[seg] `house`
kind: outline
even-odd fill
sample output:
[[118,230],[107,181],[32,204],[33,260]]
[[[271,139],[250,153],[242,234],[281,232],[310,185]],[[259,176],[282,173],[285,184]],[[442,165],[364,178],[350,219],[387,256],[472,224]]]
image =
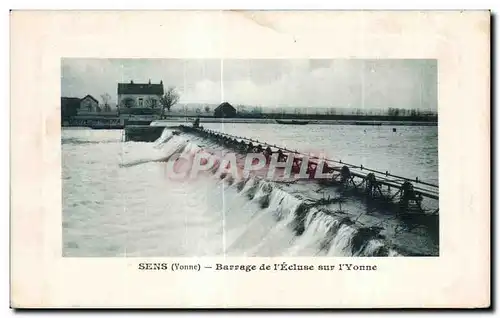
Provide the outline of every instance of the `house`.
[[227,102],[222,102],[214,111],[214,117],[230,118],[235,117],[236,117],[236,110],[232,105]]
[[132,81],[129,83],[118,83],[118,88],[117,92],[118,96],[118,107],[120,108],[120,112],[123,113],[122,110],[131,109],[160,109],[160,100],[164,92],[163,82],[161,80],[159,84],[152,84],[150,80],[148,83],[135,83]]
[[73,117],[77,115],[79,107],[80,107],[80,98],[72,97],[61,97],[61,123],[67,122]]
[[61,97],[61,126],[99,127],[123,127],[124,122],[118,115],[116,111],[103,112],[97,100],[92,95],[87,95],[83,98],[73,97]]
[[82,112],[88,113],[89,112],[98,112],[102,109],[100,109],[98,100],[94,98],[94,97],[90,95],[87,95],[81,99],[80,102],[79,113]]

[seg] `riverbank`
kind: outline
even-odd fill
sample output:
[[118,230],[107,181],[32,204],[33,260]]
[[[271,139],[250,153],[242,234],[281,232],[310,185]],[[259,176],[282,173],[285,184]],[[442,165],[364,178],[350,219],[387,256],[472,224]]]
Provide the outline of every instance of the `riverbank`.
[[[268,118],[223,118],[205,117],[167,117],[169,118],[155,120],[151,119],[147,120],[134,119],[134,118],[123,120],[116,118],[110,118],[104,119],[100,118],[80,120],[75,120],[63,123],[62,127],[86,127],[96,129],[122,129],[126,126],[131,125],[148,125],[151,123],[152,126],[169,126],[173,123],[181,123],[190,124],[197,118],[200,120],[200,124],[215,123],[269,124],[279,124],[279,120]],[[288,119],[283,121],[286,122],[298,121],[302,124],[317,125],[353,125],[376,126],[437,126],[437,121],[398,120],[384,120],[380,119],[376,120],[371,119],[369,120],[362,117],[358,119]]]
[[[437,126],[437,122],[419,121],[393,121],[371,120],[300,120],[303,122],[307,122],[307,124],[316,125],[357,125],[380,126],[384,125],[387,126]],[[200,117],[200,124],[205,123],[237,123],[270,124],[277,124],[276,120],[272,119],[256,118],[208,118]],[[168,126],[173,123],[181,123],[192,122],[196,119],[194,118],[183,117],[185,118],[169,118],[160,120],[156,120],[151,123],[152,126]]]

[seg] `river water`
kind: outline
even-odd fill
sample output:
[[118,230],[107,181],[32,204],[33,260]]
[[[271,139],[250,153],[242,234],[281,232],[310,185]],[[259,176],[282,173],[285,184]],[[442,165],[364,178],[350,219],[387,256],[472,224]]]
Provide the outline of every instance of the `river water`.
[[[123,142],[122,130],[101,130],[62,128],[63,223],[63,255],[83,257],[180,256],[432,256],[439,255],[439,241],[438,224],[409,225],[396,217],[389,207],[374,206],[360,197],[345,197],[343,201],[322,208],[306,207],[304,203],[339,194],[339,189],[309,182],[282,184],[252,178],[245,180],[222,179],[209,173],[203,174],[194,179],[173,180],[167,176],[165,159],[173,154],[191,152],[199,148],[223,148],[201,137],[187,134],[172,136],[170,129],[155,143]],[[437,126],[398,126],[396,132],[389,126],[320,125],[227,124],[203,124],[206,128],[255,139],[297,150],[324,154],[330,158],[411,178],[438,184],[438,145]],[[380,229],[375,235],[364,230],[372,225]],[[438,202],[429,202],[431,210],[438,208]]]

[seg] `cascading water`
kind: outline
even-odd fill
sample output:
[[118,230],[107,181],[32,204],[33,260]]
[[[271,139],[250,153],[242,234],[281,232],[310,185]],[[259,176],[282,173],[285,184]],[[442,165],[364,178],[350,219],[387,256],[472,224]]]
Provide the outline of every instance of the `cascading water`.
[[[318,199],[343,195],[340,190],[309,181],[289,182],[275,182],[257,174],[248,176],[232,175],[231,169],[219,173],[219,168],[228,164],[220,159],[227,149],[199,136],[187,134],[175,134],[166,128],[155,143],[121,142],[118,135],[115,141],[108,137],[76,138],[72,135],[63,141],[63,147],[71,148],[63,161],[65,172],[65,186],[63,220],[65,255],[84,256],[268,256],[372,256],[433,255],[436,251],[429,242],[428,236],[419,229],[412,232],[401,231],[401,222],[386,212],[369,209],[358,199],[345,198],[346,202],[317,205]],[[209,161],[216,163],[213,168],[200,171],[193,179],[189,173],[183,178],[171,178],[169,168],[173,158],[185,158],[176,162],[176,168],[190,167],[190,159],[201,153],[205,154]],[[88,199],[89,188],[82,185],[92,181],[92,199]],[[104,241],[98,239],[100,233],[109,233]],[[98,157],[102,153],[108,155]]]
[[[216,174],[217,169],[211,169],[211,173],[206,173],[202,176],[208,183],[217,184],[221,191],[220,198],[225,217],[233,220],[226,225],[235,227],[221,230],[223,235],[230,233],[222,250],[223,253],[234,254],[235,250],[246,255],[253,255],[270,254],[270,250],[279,255],[290,255],[369,256],[386,256],[390,253],[396,253],[382,240],[373,241],[369,236],[366,242],[357,243],[354,239],[359,230],[354,222],[341,216],[336,216],[314,208],[308,208],[304,201],[288,193],[279,185],[272,182],[255,177],[250,177],[246,179],[237,179],[229,173]],[[154,144],[154,148],[163,150],[163,155],[159,156],[151,161],[166,160],[175,153],[192,157],[197,152],[201,149],[198,145],[182,136],[175,136],[166,128],[164,133]],[[229,201],[235,200],[241,203],[242,199],[247,201],[244,211],[239,211],[241,206],[235,207]],[[274,239],[278,241],[287,240],[280,247],[268,248]],[[243,213],[247,214],[238,222],[237,217]],[[385,253],[379,252],[385,247]]]

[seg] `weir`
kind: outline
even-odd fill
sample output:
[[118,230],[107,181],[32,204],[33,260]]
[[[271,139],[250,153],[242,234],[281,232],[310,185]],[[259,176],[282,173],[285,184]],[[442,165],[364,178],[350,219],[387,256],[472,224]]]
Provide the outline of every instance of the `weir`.
[[345,190],[349,190],[368,197],[399,204],[399,213],[408,215],[415,214],[438,215],[439,207],[429,213],[425,213],[422,203],[424,199],[439,201],[439,189],[438,185],[423,181],[418,178],[412,179],[373,169],[367,168],[362,165],[355,165],[337,160],[312,156],[285,148],[270,144],[254,139],[226,134],[221,132],[201,128],[179,125],[179,129],[185,132],[196,134],[213,140],[228,148],[232,148],[242,153],[261,152],[267,158],[275,152],[283,162],[292,154],[295,167],[300,167],[302,163],[302,158],[308,158],[308,173],[311,177],[315,175],[316,169],[323,163],[322,173],[330,174],[329,179],[321,179],[327,182],[342,186]]
[[[185,158],[178,163],[192,172],[195,167],[200,168],[191,159],[200,158],[200,165],[208,164],[198,182],[204,182],[206,177],[224,180],[220,185],[207,187],[210,196],[220,196],[220,189],[227,196],[222,200],[216,199],[214,214],[220,209],[232,212],[226,214],[226,225],[239,230],[227,237],[225,249],[235,253],[243,250],[250,255],[268,255],[275,245],[286,246],[280,253],[297,256],[315,250],[315,255],[336,256],[422,256],[439,255],[438,247],[439,241],[438,187],[418,179],[414,180],[336,160],[320,158],[249,138],[231,135],[198,127],[176,125],[155,130],[154,151],[155,157],[123,164],[124,168],[138,163],[160,162],[177,163],[177,158]],[[291,177],[282,163],[276,180],[271,176],[272,168],[269,157],[276,161],[278,156],[289,163],[296,159],[300,173],[292,170]],[[255,163],[247,157],[245,153],[259,153],[259,167],[252,176],[243,174],[242,164]],[[140,141],[152,141],[146,132],[153,132],[150,125],[132,131]],[[203,188],[198,191],[185,191],[196,198],[198,194],[203,196],[206,190],[195,182],[181,183],[191,189]],[[318,177],[313,171],[317,170],[328,172]],[[134,142],[126,146],[143,146],[148,149],[148,145],[138,145]],[[237,161],[227,161],[226,154]],[[326,166],[321,166],[321,161],[327,162]],[[254,201],[247,205],[246,201]]]

